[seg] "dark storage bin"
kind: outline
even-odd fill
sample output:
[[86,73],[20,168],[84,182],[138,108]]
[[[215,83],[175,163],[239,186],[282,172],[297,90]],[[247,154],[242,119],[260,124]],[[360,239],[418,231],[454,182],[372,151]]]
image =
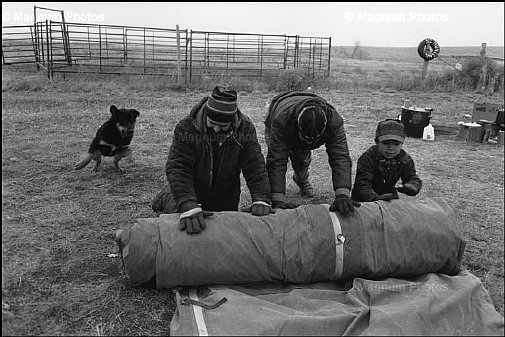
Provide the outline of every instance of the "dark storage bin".
[[418,138],[422,138],[423,134],[424,128],[430,124],[431,116],[432,109],[418,108],[413,107],[409,108],[402,107],[401,120],[405,127],[405,132],[406,136],[411,137]]

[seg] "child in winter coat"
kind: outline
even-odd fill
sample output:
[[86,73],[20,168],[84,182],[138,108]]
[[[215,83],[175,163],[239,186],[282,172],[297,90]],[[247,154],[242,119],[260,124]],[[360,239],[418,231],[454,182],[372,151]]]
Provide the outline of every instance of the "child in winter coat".
[[[351,196],[352,200],[363,202],[382,200],[388,201],[399,198],[397,191],[403,193],[409,196],[414,196],[418,194],[422,186],[422,181],[416,173],[414,162],[411,156],[402,149],[405,137],[404,126],[400,120],[391,119],[387,119],[378,123],[376,131],[375,140],[376,145],[374,145],[361,155],[357,163],[357,168],[355,180]],[[401,178],[403,184],[398,187],[394,187]]]

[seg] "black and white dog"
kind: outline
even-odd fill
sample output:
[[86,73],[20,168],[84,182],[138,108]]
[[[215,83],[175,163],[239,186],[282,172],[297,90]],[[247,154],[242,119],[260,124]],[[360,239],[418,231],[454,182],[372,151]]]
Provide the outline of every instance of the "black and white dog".
[[123,173],[123,169],[119,167],[119,161],[125,157],[132,158],[132,152],[129,147],[133,136],[136,119],[140,114],[136,109],[119,109],[112,104],[110,111],[112,115],[109,120],[104,123],[98,130],[95,137],[89,147],[87,156],[75,166],[75,170],[80,170],[89,164],[93,160],[96,162],[93,171],[97,171],[101,161],[101,156],[114,156],[114,166]]

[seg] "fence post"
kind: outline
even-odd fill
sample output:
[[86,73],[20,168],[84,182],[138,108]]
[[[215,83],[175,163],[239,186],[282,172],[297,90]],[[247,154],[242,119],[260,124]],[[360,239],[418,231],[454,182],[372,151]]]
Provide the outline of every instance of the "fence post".
[[181,74],[181,64],[180,45],[180,36],[179,25],[176,25],[176,31],[177,49],[177,84],[181,83],[180,82]]
[[124,27],[123,28],[123,62],[126,64],[128,61],[127,50],[128,46],[127,45],[127,41],[128,29]]
[[[426,83],[426,79],[428,70],[429,62],[428,60],[424,60],[422,71],[421,80],[421,86],[424,90]],[[431,48],[429,45],[425,45],[425,53],[431,52]]]
[[62,33],[64,48],[65,58],[67,61],[67,65],[72,65],[71,54],[69,37],[67,28],[64,15],[64,11],[62,10],[61,9],[62,23]]
[[260,47],[259,46],[260,50],[260,76],[262,76],[263,72],[262,73],[263,67],[263,35],[260,36],[261,40]]
[[329,78],[330,74],[331,57],[331,37],[329,38],[328,55],[328,69],[327,67],[328,73],[327,75]]
[[230,37],[229,33],[227,33],[227,37],[226,52],[226,73],[228,77],[229,63],[229,41]]
[[143,28],[143,74],[147,73],[146,72],[146,35],[145,28]]
[[91,46],[90,38],[89,25],[87,28],[87,33],[88,49],[89,58],[90,60],[92,59]]
[[34,48],[35,58],[36,68],[38,72],[40,68],[39,63],[40,56],[39,58],[39,45],[38,34],[36,18],[36,6],[34,6],[34,39],[32,39],[34,44]]
[[285,34],[284,36],[284,52],[283,65],[283,69],[286,69],[287,64],[288,50],[288,39],[289,39]]
[[50,56],[49,36],[49,33],[48,20],[46,20],[46,39],[47,57],[47,68],[48,76],[49,80],[51,78],[50,67],[51,67],[50,63],[50,59],[49,54]]
[[[314,42],[312,46],[313,51],[312,54],[312,78],[314,81],[315,77],[315,65],[316,43],[316,38],[314,38]],[[311,39],[312,41],[312,38]]]
[[[37,71],[39,71],[39,67],[37,57],[37,51],[36,42],[34,37],[34,33],[32,29],[32,27],[30,27],[30,32],[32,43],[33,51],[34,49],[35,63]],[[2,48],[2,54],[3,64],[5,64],[4,54]],[[34,30],[36,26],[34,24]]]
[[44,40],[44,28],[43,24],[44,24],[41,20],[40,25],[40,47],[42,59],[42,63],[43,67],[46,67],[45,51]]
[[105,40],[105,46],[106,56],[107,60],[109,58],[108,47],[108,35],[107,26],[104,27],[105,33],[104,32]]
[[99,25],[99,71],[102,72],[102,44],[101,29],[101,25]]
[[482,43],[481,45],[480,58],[482,64],[481,75],[480,73],[479,84],[480,90],[485,93],[486,87],[487,70],[486,53],[486,47],[487,43]]
[[313,59],[313,53],[312,55],[313,49],[313,41],[311,37],[309,37],[309,49],[308,62],[309,72],[311,68],[311,63]]
[[295,45],[294,62],[294,66],[295,70],[297,68],[297,64],[299,51],[299,37],[297,34],[295,37]]
[[50,52],[50,54],[48,54],[49,65],[50,79],[51,81],[54,77],[54,70],[53,57],[52,38],[52,21],[49,21],[49,31],[48,44]]
[[321,38],[319,38],[319,65],[317,67],[318,70],[321,70],[321,62],[323,59],[323,39]]
[[209,33],[205,33],[205,54],[206,68],[209,68],[210,66],[210,50],[209,43],[210,45],[209,38]]
[[184,78],[185,84],[188,84],[188,46],[189,40],[188,35],[188,31],[186,28],[185,30],[185,68]]
[[235,35],[232,36],[233,40],[232,53],[232,62],[235,62]]
[[192,57],[193,47],[192,49],[193,43],[192,34],[192,30],[190,30],[189,33],[189,40],[190,44],[189,53],[190,54],[189,61],[189,82],[193,81],[192,80]]
[[422,72],[422,75],[421,80],[422,78],[421,84],[422,88],[424,88],[426,84],[426,80],[428,69],[429,61],[425,60],[424,60]]

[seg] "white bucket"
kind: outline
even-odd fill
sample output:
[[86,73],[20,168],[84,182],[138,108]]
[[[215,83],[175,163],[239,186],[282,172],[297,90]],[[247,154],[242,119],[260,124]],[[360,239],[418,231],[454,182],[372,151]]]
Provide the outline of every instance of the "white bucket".
[[432,141],[434,141],[435,137],[434,130],[433,126],[430,124],[424,128],[423,133],[423,140]]

